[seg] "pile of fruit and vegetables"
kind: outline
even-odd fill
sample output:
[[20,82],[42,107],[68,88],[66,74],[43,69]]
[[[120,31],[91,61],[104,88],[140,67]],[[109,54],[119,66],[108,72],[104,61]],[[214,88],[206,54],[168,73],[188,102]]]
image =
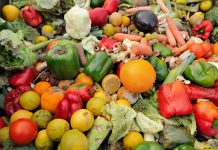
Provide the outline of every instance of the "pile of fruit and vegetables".
[[0,5],[0,92],[0,149],[7,150],[125,150],[218,150],[218,0],[212,0],[9,0],[1,0]]

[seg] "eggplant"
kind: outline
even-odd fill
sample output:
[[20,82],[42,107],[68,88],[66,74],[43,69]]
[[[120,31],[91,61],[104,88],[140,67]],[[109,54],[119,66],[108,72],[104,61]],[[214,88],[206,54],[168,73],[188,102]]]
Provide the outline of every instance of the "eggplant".
[[158,26],[158,19],[156,15],[151,11],[141,10],[142,11],[138,11],[133,14],[132,19],[135,26],[138,30],[143,32],[146,33],[153,32]]

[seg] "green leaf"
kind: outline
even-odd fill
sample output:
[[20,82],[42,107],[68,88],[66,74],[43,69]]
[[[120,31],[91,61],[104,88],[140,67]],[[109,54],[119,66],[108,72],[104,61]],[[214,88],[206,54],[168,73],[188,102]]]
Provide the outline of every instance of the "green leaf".
[[15,144],[10,140],[7,140],[7,141],[3,143],[3,150],[36,150],[36,149],[33,144],[33,143],[27,145],[19,146]]
[[12,0],[12,4],[18,7],[19,8],[21,8],[25,6],[29,5],[30,1],[31,0]]
[[16,33],[12,32],[14,31],[8,30],[2,30],[0,33],[0,45],[2,45],[11,44],[9,45],[13,48],[16,48],[20,45],[22,44],[23,36],[24,36],[22,32],[20,31],[19,31]]
[[26,24],[23,20],[19,19],[18,19],[14,21],[10,23],[9,22],[9,27],[11,30],[14,29],[20,30],[23,34],[25,39],[29,41],[34,42],[36,38],[36,37],[40,36],[39,32],[34,28]]
[[61,0],[36,0],[37,5],[41,7],[42,8],[47,9],[51,9],[55,7],[60,1]]

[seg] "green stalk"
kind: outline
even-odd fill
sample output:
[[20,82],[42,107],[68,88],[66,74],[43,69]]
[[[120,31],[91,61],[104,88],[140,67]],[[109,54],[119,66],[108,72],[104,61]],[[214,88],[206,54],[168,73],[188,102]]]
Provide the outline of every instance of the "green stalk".
[[204,0],[187,0],[187,4],[188,3],[200,2]]
[[197,4],[194,6],[193,7],[184,5],[177,4],[176,3],[177,9],[179,9],[191,12],[197,12],[199,9],[200,4]]
[[32,51],[35,51],[42,48],[46,47],[48,44],[54,40],[56,39],[51,39],[49,40],[35,45],[33,45],[28,48]]
[[184,71],[188,66],[190,64],[194,61],[195,57],[195,56],[196,55],[192,54],[178,66],[170,71],[168,75],[163,83],[164,84],[169,84],[175,81],[178,76],[183,74]]

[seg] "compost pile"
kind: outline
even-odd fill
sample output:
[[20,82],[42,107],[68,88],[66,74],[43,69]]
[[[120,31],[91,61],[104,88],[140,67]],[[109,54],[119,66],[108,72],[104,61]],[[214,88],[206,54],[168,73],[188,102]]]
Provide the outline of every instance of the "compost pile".
[[3,150],[110,150],[218,150],[218,4],[218,0],[11,0],[9,4],[5,1],[1,4],[0,33],[0,108],[1,112],[0,123],[0,145]]

